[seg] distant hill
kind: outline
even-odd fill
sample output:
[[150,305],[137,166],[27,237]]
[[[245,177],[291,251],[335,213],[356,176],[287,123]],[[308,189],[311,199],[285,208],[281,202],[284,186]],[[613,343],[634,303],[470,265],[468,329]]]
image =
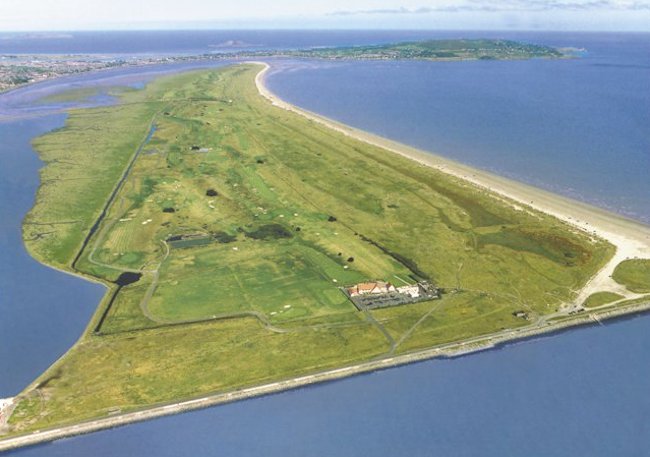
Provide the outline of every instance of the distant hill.
[[435,60],[501,60],[543,58],[561,58],[567,56],[553,47],[525,43],[509,40],[481,39],[454,39],[452,40],[433,40],[380,45],[340,47],[285,51],[263,51],[250,53],[258,56],[267,55],[278,55],[296,57],[339,59],[368,59],[379,60],[402,59]]

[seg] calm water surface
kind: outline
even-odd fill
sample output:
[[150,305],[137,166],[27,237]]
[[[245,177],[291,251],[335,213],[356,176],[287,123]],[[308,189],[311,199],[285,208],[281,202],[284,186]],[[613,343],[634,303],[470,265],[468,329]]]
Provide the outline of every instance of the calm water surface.
[[[102,432],[16,451],[10,455],[31,456],[197,455],[340,456],[523,456],[643,456],[650,447],[650,397],[646,394],[650,370],[650,319],[645,317],[583,329],[454,360],[436,360]],[[588,48],[587,58],[574,61],[428,63],[422,62],[362,62],[358,63],[274,62],[278,72],[268,80],[273,90],[291,102],[362,128],[475,165],[621,211],[642,220],[650,220],[648,108],[649,107],[650,35],[516,34],[512,38]],[[0,96],[0,213],[0,391],[0,396],[14,395],[70,346],[82,331],[104,289],[39,265],[25,253],[20,240],[20,222],[32,203],[41,165],[28,144],[31,138],[63,124],[62,106],[44,107],[35,102],[40,96],[88,84],[140,84],[159,74],[190,67],[126,69],[50,82]],[[56,40],[0,40],[0,52],[88,52],[119,53],[196,51],[238,36],[247,43],[286,46],[368,43],[441,36],[430,32],[355,32],[234,35],[222,32],[214,34],[147,35],[136,41],[131,34],[78,35]]]
[[16,395],[20,391],[70,347],[81,334],[97,306],[105,290],[103,286],[91,283],[48,268],[37,262],[28,255],[22,242],[21,223],[25,213],[31,208],[39,181],[37,171],[42,165],[29,145],[31,139],[63,124],[64,116],[56,115],[32,120],[24,120],[11,123],[0,123],[0,358],[2,370],[0,377],[0,397]]
[[[311,31],[301,30],[290,31],[228,30],[178,31],[79,32],[57,33],[24,33],[0,32],[0,54],[89,54],[112,55],[149,54],[193,54],[226,52],[243,49],[305,48],[323,46],[349,46],[419,40],[435,38],[455,38],[490,37],[540,41],[546,43],[549,39],[553,39],[553,35],[509,32],[404,30],[386,31],[315,30]],[[561,37],[572,37],[563,33]]]

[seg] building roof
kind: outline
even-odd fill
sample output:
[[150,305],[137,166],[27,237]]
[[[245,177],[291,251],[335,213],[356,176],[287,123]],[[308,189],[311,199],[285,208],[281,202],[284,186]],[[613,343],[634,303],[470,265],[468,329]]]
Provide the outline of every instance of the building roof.
[[352,295],[357,294],[371,293],[376,291],[380,293],[387,292],[391,290],[394,290],[394,286],[390,283],[382,281],[374,281],[372,282],[363,282],[347,288],[348,293]]

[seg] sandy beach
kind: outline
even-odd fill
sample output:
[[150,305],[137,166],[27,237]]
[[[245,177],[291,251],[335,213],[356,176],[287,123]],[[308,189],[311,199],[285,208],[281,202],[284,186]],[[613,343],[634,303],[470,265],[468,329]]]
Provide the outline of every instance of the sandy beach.
[[255,79],[260,94],[269,100],[274,106],[294,112],[348,136],[385,149],[461,179],[503,198],[516,207],[521,208],[529,207],[553,216],[578,229],[608,241],[616,247],[616,253],[610,260],[585,286],[572,303],[566,304],[565,310],[580,307],[586,298],[594,292],[609,291],[622,295],[628,299],[637,298],[642,295],[632,293],[614,281],[611,276],[616,266],[623,260],[637,258],[650,258],[650,227],[641,223],[590,205],[525,184],[465,165],[430,152],[426,152],[346,125],[288,103],[277,96],[265,86],[265,79],[271,67],[266,62],[248,62],[264,66]]

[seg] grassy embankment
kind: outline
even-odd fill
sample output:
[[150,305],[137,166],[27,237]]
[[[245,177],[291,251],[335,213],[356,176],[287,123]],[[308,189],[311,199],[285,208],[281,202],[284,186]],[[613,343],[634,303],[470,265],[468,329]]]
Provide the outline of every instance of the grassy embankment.
[[585,301],[583,305],[586,308],[594,308],[626,298],[621,295],[611,292],[598,292],[589,296]]
[[[143,272],[142,280],[121,290],[97,335],[92,330],[105,310],[100,307],[88,332],[74,348],[22,395],[10,422],[17,433],[143,407],[148,405],[247,386],[531,324],[513,313],[523,309],[531,321],[557,310],[606,262],[614,248],[575,231],[556,219],[529,209],[517,209],[466,182],[345,136],[267,103],[253,85],[258,66],[241,66],[161,78],[141,91],[125,93],[119,106],[73,112],[65,128],[35,142],[46,163],[36,206],[25,222],[25,238],[30,252],[43,262],[69,269],[89,230],[131,157],[145,138],[153,118],[157,128],[76,266],[83,274],[110,281],[126,270]],[[447,291],[441,300],[359,313],[336,287],[367,279],[386,279],[398,284],[425,276]],[[194,239],[165,243],[170,236],[195,235]]]
[[615,270],[613,275],[613,279],[620,284],[626,286],[628,290],[638,293],[650,293],[650,260],[646,259],[632,259],[620,263]]

